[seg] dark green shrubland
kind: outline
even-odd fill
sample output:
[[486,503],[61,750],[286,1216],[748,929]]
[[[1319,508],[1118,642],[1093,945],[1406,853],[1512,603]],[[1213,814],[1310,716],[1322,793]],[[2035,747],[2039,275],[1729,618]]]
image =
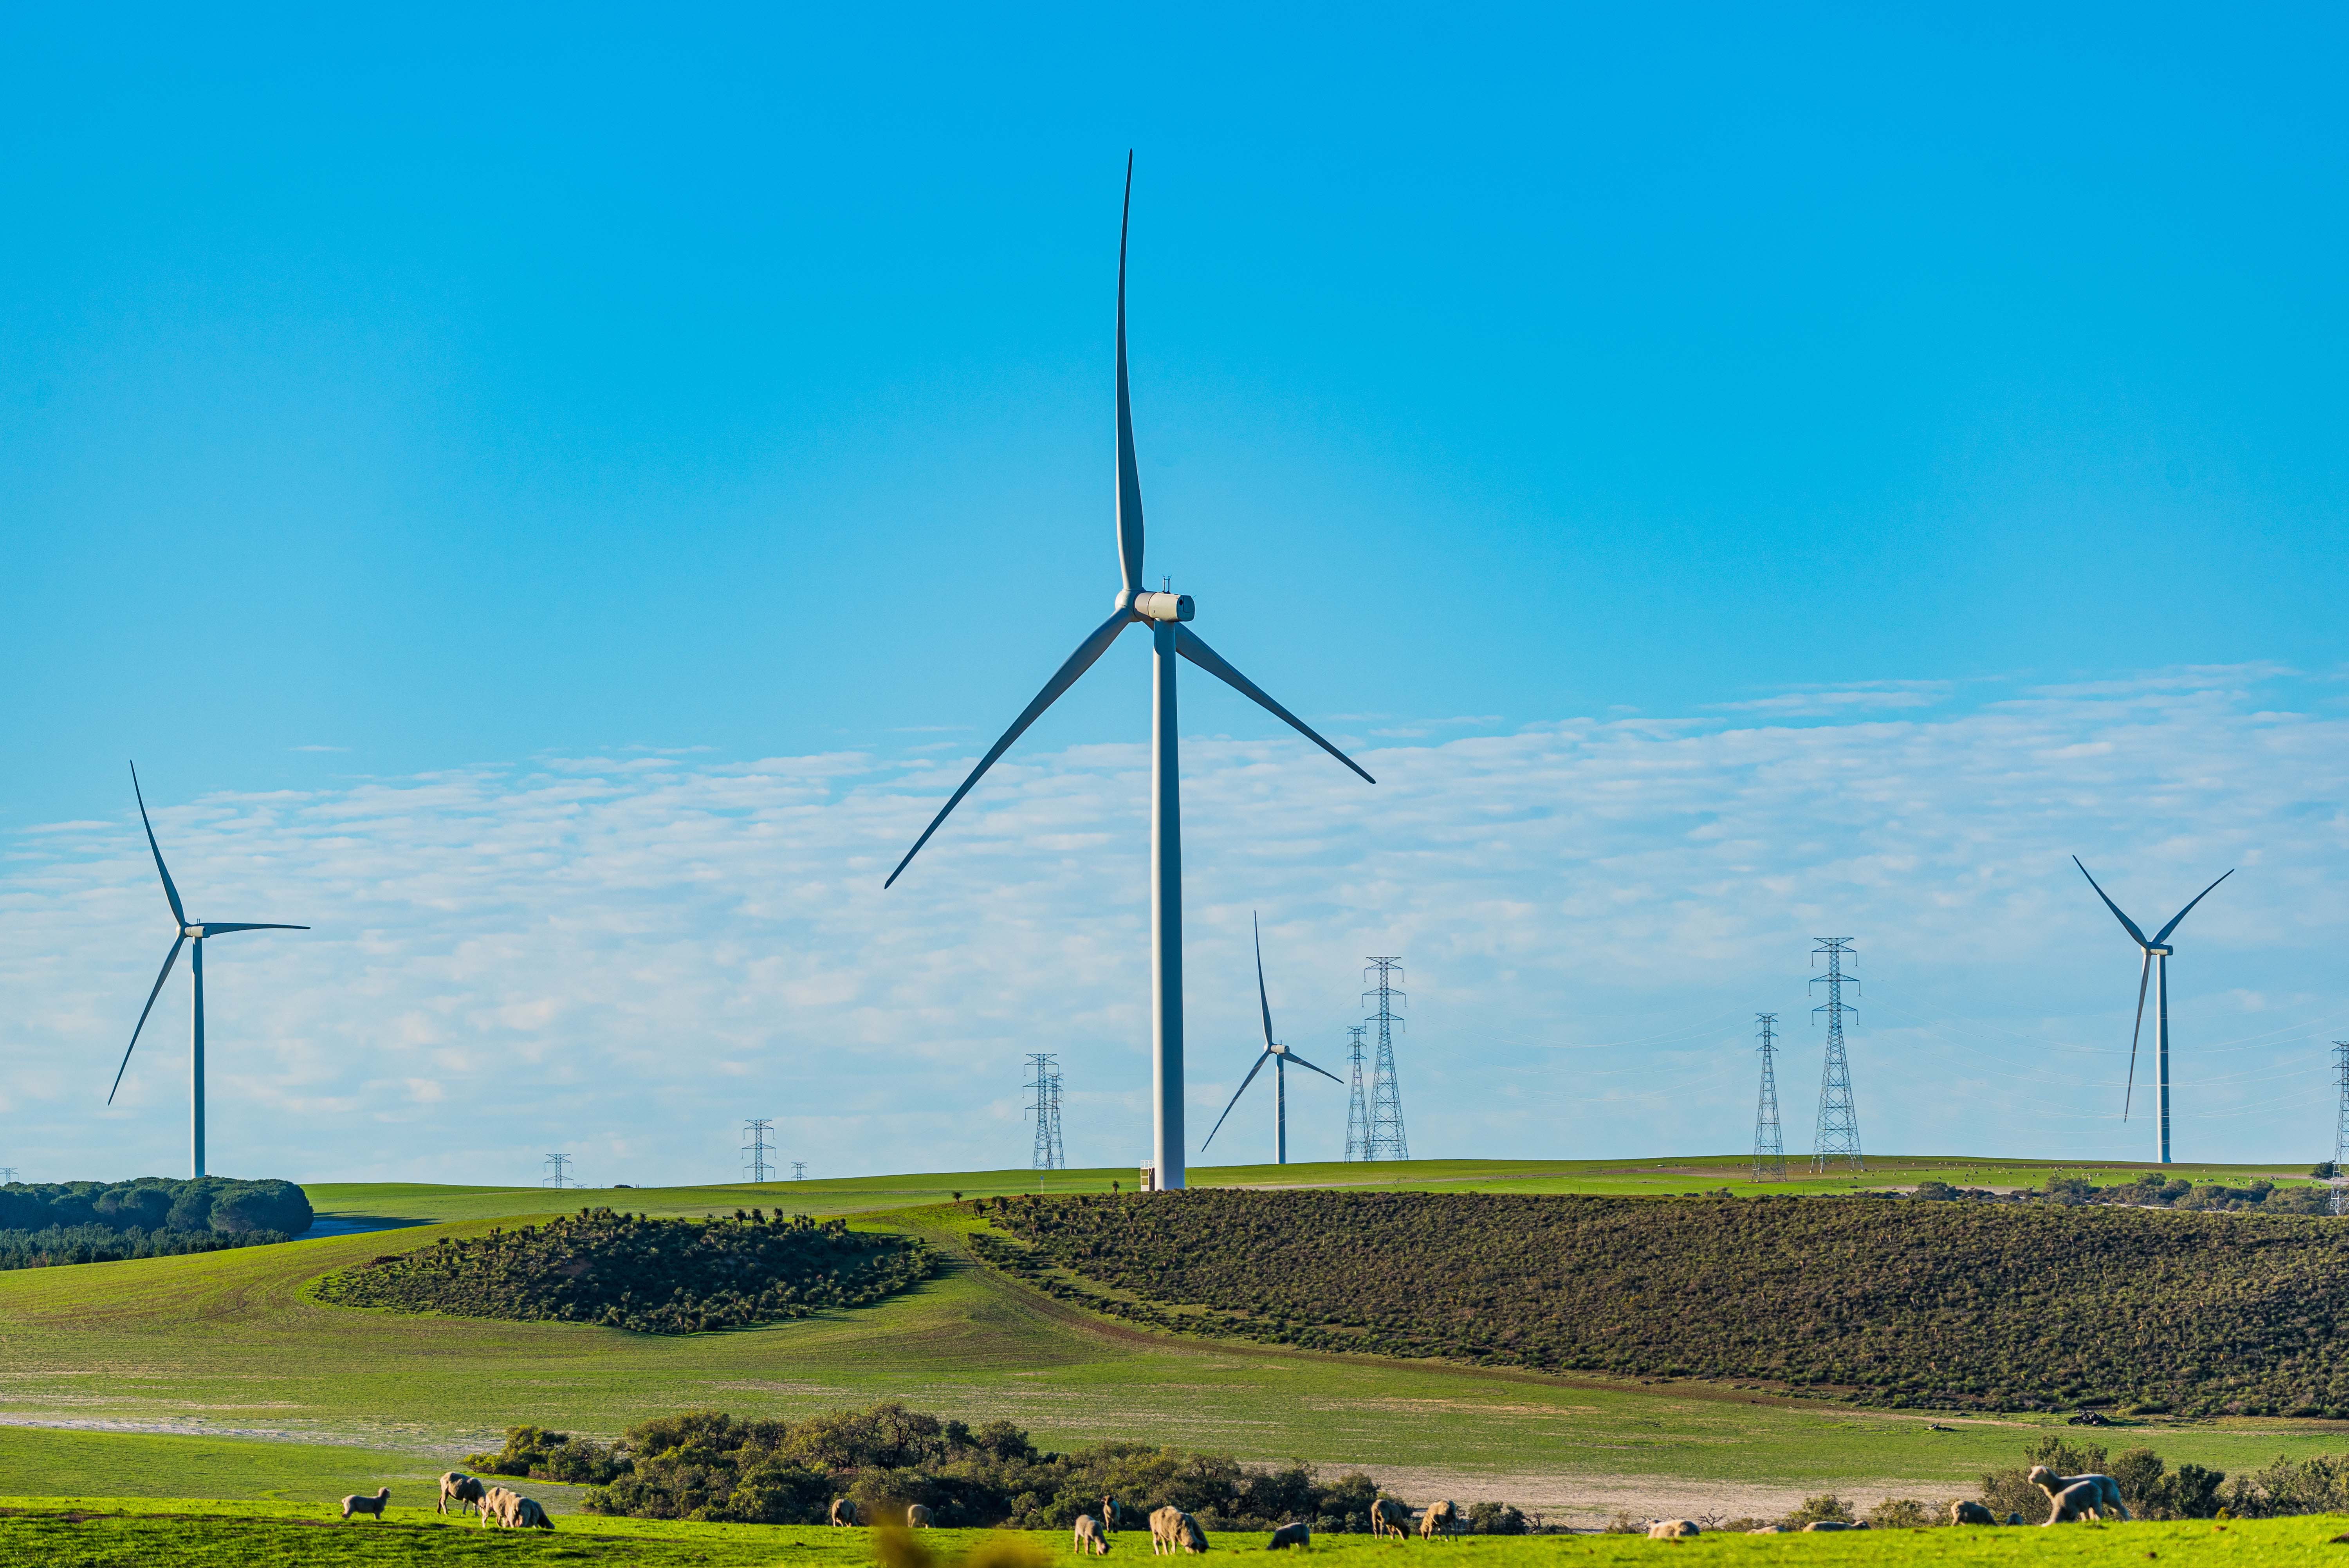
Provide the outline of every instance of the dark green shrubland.
[[310,1229],[312,1208],[301,1187],[280,1179],[248,1180],[209,1177],[188,1179],[144,1178],[126,1182],[13,1183],[0,1189],[0,1270],[181,1254],[285,1241]]

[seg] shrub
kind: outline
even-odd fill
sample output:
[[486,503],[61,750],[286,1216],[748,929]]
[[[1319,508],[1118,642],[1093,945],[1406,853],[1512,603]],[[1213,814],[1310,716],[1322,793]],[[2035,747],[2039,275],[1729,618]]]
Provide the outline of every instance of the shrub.
[[647,1219],[602,1209],[471,1239],[443,1238],[435,1245],[328,1274],[315,1288],[318,1299],[346,1305],[481,1317],[579,1322],[650,1333],[682,1334],[789,1319],[826,1308],[866,1305],[927,1278],[936,1265],[931,1250],[914,1237],[852,1232],[842,1222],[750,1213],[704,1222]]
[[1950,1521],[1947,1506],[1937,1509],[1920,1500],[1886,1498],[1867,1513],[1866,1521],[1871,1529],[1885,1530],[1922,1528],[1946,1524]]
[[466,1464],[477,1472],[572,1484],[601,1485],[613,1480],[627,1471],[627,1461],[611,1449],[585,1438],[577,1438],[539,1428],[523,1426],[507,1428],[503,1447],[494,1453],[471,1455]]
[[1830,1521],[1849,1523],[1857,1522],[1857,1517],[1850,1505],[1833,1493],[1809,1497],[1796,1509],[1789,1512],[1781,1521],[1791,1529],[1798,1530],[1814,1521]]

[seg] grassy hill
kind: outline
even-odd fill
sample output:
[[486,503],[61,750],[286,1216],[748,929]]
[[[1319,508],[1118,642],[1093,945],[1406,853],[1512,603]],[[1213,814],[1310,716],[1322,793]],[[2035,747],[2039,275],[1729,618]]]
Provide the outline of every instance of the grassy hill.
[[[418,1225],[395,1235],[343,1235],[232,1253],[0,1275],[0,1386],[13,1420],[123,1423],[197,1436],[138,1456],[135,1490],[251,1496],[308,1487],[337,1496],[368,1475],[428,1474],[523,1422],[610,1437],[633,1421],[692,1406],[791,1417],[889,1397],[972,1420],[1007,1417],[1056,1446],[1137,1438],[1332,1467],[1362,1464],[1383,1480],[1564,1509],[1649,1511],[1700,1496],[1757,1512],[1832,1487],[1951,1494],[2013,1458],[2040,1423],[2024,1417],[1947,1418],[1826,1406],[1698,1384],[1545,1376],[1176,1338],[1100,1319],[969,1262],[961,1236],[974,1221],[942,1206],[951,1191],[1105,1190],[1123,1171],[969,1173],[694,1189],[572,1190],[311,1186],[323,1219]],[[305,1282],[342,1265],[587,1202],[695,1217],[758,1204],[920,1232],[948,1251],[943,1273],[878,1305],[756,1330],[668,1337],[561,1324],[392,1316],[325,1306],[305,1297]],[[1736,1160],[1660,1162],[1416,1162],[1377,1169],[1376,1189],[1692,1191],[1723,1186]],[[2114,1435],[2114,1442],[2152,1441],[2170,1459],[2240,1471],[2276,1458],[2349,1450],[2349,1423],[2221,1419]],[[1879,1163],[1869,1178],[2021,1186],[2079,1168],[1951,1160]],[[0,1476],[29,1451],[99,1469],[111,1437],[0,1428]],[[1337,1166],[1208,1169],[1195,1178],[1237,1185],[1366,1180],[1370,1167]],[[2281,1172],[2260,1167],[2212,1170],[2232,1180]],[[238,1442],[240,1432],[334,1448]]]

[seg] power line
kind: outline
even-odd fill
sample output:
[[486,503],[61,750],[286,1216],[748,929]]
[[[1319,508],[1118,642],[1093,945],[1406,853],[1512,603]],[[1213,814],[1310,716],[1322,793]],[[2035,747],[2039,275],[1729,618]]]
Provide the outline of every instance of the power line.
[[568,1175],[573,1158],[562,1153],[548,1153],[544,1158],[543,1165],[549,1174],[544,1177],[542,1185],[562,1188],[582,1185]]
[[1347,1139],[1344,1158],[1348,1163],[1369,1158],[1370,1117],[1364,1081],[1364,1038],[1368,1026],[1347,1026],[1350,1039],[1350,1073]]
[[1398,956],[1371,956],[1365,976],[1377,975],[1376,986],[1365,994],[1378,996],[1378,1011],[1368,1022],[1377,1026],[1378,1043],[1374,1062],[1366,1159],[1409,1159],[1393,1051],[1392,1032],[1404,1023],[1392,1011],[1398,1000],[1407,1002],[1407,996],[1392,983],[1402,972]]
[[771,1120],[764,1118],[745,1119],[742,1132],[746,1140],[742,1147],[745,1168],[752,1183],[765,1183],[769,1179],[768,1155],[771,1150],[765,1136],[771,1128]]
[[1037,1117],[1032,1156],[1032,1168],[1040,1170],[1065,1169],[1061,1125],[1061,1078],[1055,1053],[1030,1053],[1026,1058],[1035,1075],[1022,1085],[1034,1096],[1026,1108]]
[[12,1184],[16,1181],[17,1175],[17,1168],[11,1166],[0,1167],[0,1184]]
[[1818,938],[1813,956],[1827,955],[1827,973],[1812,979],[1811,985],[1827,984],[1829,1001],[1813,1011],[1828,1014],[1828,1034],[1815,1139],[1815,1171],[1823,1173],[1839,1161],[1851,1170],[1866,1171],[1845,1044],[1843,1014],[1857,1009],[1842,1001],[1842,988],[1847,982],[1857,988],[1857,979],[1844,974],[1840,964],[1847,955],[1856,958],[1848,938]]
[[1762,1065],[1754,1150],[1753,1180],[1785,1180],[1786,1173],[1774,1065],[1775,1013],[1755,1013]]

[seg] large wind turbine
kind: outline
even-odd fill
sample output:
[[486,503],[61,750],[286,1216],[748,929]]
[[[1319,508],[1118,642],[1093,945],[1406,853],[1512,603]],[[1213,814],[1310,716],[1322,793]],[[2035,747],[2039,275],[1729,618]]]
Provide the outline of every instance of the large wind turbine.
[[306,926],[245,923],[191,923],[158,847],[138,784],[134,763],[131,772],[142,821],[176,929],[175,941],[169,950],[130,1040],[107,1101],[110,1106],[144,1024],[183,945],[195,943],[191,954],[192,998],[191,1079],[191,1177],[206,1175],[202,942],[228,933],[262,929],[307,929]]
[[1116,534],[1122,580],[1112,616],[1088,635],[956,790],[884,885],[892,885],[949,814],[992,765],[1045,710],[1082,676],[1131,623],[1149,626],[1154,645],[1154,685],[1151,856],[1154,1179],[1160,1189],[1174,1189],[1185,1186],[1181,888],[1175,657],[1185,658],[1262,706],[1370,783],[1371,775],[1235,669],[1189,628],[1195,605],[1191,596],[1143,590],[1143,523],[1128,392],[1125,317],[1126,252],[1133,161],[1130,153],[1121,231],[1117,310],[1115,385],[1117,439]]
[[1262,961],[1260,931],[1252,914],[1252,928],[1256,932],[1256,954],[1265,1046],[1202,1147],[1203,1153],[1251,1082],[1268,1059],[1276,1065],[1276,1164],[1286,1164],[1285,1067],[1290,1061],[1342,1085],[1342,1081],[1302,1058],[1273,1039]]
[[2158,1164],[2170,1164],[2170,1130],[2169,1023],[2167,984],[2167,960],[2174,950],[2166,940],[2189,911],[2232,872],[2232,867],[2195,897],[2151,939],[2114,903],[2075,856],[2075,862],[2107,908],[2142,950],[2139,992],[2132,1039],[2127,1090],[2125,1095],[2125,1121],[2133,1095],[2134,1064],[2144,1015],[2148,977],[2153,979],[2157,994],[2157,1055],[2159,1106]]

